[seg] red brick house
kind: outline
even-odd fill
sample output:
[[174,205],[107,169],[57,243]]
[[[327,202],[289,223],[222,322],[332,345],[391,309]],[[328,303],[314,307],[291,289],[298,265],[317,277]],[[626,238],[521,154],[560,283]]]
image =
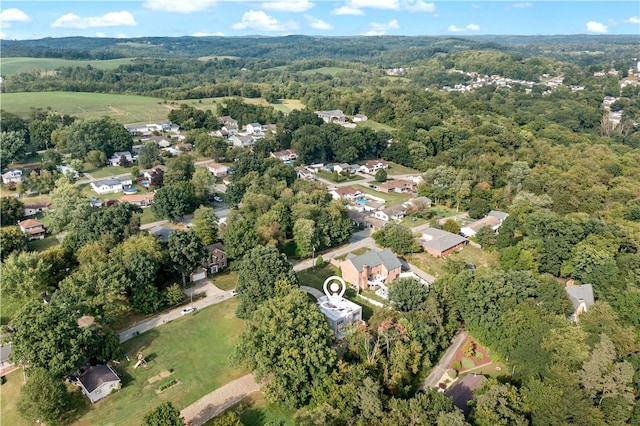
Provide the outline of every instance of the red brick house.
[[421,244],[425,252],[426,252],[435,257],[443,257],[455,251],[463,250],[469,240],[459,235],[435,228],[430,228],[422,234]]
[[398,278],[401,272],[401,263],[389,248],[379,251],[370,251],[359,256],[349,254],[345,260],[340,265],[342,272],[342,278],[351,285],[363,289],[367,289],[371,286],[379,285],[379,283],[386,285]]
[[209,253],[209,257],[205,265],[207,269],[210,273],[217,273],[225,269],[228,265],[227,260],[227,255],[225,251],[222,243],[215,243],[205,247]]

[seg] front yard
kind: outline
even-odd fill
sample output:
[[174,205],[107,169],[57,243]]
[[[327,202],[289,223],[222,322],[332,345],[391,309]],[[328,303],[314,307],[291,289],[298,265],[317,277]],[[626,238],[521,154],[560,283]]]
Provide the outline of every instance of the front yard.
[[[124,383],[121,390],[92,405],[87,398],[83,398],[72,424],[79,425],[112,425],[141,424],[144,414],[162,402],[169,401],[180,410],[221,386],[248,373],[245,367],[230,366],[229,356],[243,327],[243,321],[236,318],[234,313],[240,301],[234,298],[224,302],[208,307],[144,333],[124,344],[124,351],[129,354],[131,362],[121,359],[121,365],[115,368]],[[3,424],[19,424],[15,406],[22,380],[21,371],[10,375],[10,388],[2,384],[2,410],[0,414]],[[133,368],[137,351],[142,351],[148,362],[148,367]],[[175,379],[178,383],[161,392],[159,390],[162,385]]]

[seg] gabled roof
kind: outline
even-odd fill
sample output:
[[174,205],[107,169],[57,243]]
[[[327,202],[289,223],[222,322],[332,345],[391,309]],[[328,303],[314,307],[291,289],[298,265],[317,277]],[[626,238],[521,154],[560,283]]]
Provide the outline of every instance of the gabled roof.
[[406,210],[403,206],[399,205],[394,205],[396,206],[390,206],[381,210],[383,212],[389,216],[396,216],[400,214],[405,214]]
[[446,395],[453,399],[453,404],[463,412],[467,417],[472,409],[468,406],[468,402],[474,398],[473,391],[481,386],[486,379],[486,377],[482,375],[469,374],[461,379],[458,383],[446,392]]
[[108,179],[100,180],[92,182],[92,183],[95,187],[99,187],[104,185],[109,186],[121,185],[123,183],[119,180],[114,178],[110,178]]
[[360,191],[352,186],[346,186],[342,187],[339,187],[334,190],[337,194],[341,196],[348,195],[354,195],[362,191]]
[[120,379],[110,367],[105,365],[97,365],[89,368],[83,376],[79,377],[79,379],[82,384],[89,393],[93,392],[103,384],[116,381],[120,381]]
[[508,213],[503,212],[495,210],[491,210],[487,215],[487,217],[493,217],[498,218],[501,222],[505,220],[509,215]]
[[379,187],[384,188],[390,189],[395,188],[400,188],[413,187],[417,185],[413,182],[409,180],[403,179],[398,179],[396,180],[391,180],[383,183],[379,185]]
[[470,229],[477,233],[481,229],[486,226],[494,227],[500,225],[501,221],[497,217],[493,216],[487,216],[484,218],[480,219],[465,226],[465,227]]
[[389,248],[379,251],[370,251],[358,256],[351,254],[347,255],[346,260],[351,262],[358,272],[362,272],[364,266],[374,267],[380,265],[384,265],[387,270],[391,270],[397,268],[401,268],[401,263]]
[[205,247],[208,252],[212,253],[217,250],[222,252],[225,253],[224,247],[223,243],[220,242],[214,243]]
[[18,224],[21,228],[25,229],[37,227],[43,227],[44,225],[42,222],[36,219],[28,219],[18,222]]
[[124,195],[118,199],[121,202],[126,202],[130,203],[132,202],[149,201],[154,199],[155,195],[153,192],[149,192],[151,193],[134,194]]
[[427,247],[442,252],[452,248],[463,242],[467,241],[465,237],[435,228],[430,228],[423,232],[423,236],[422,243],[423,247]]
[[48,201],[39,201],[41,202],[37,202],[29,203],[24,205],[25,208],[34,209],[43,208],[47,207],[47,208],[51,206],[51,203]]
[[578,285],[570,286],[566,287],[566,291],[573,304],[574,310],[577,310],[580,304],[584,303],[587,308],[594,304],[594,300],[593,289],[591,284],[584,284],[582,285]]

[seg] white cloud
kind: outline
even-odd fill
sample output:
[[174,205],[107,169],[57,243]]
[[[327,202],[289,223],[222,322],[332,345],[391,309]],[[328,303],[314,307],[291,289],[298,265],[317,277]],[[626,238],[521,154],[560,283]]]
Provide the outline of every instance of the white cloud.
[[448,28],[449,33],[450,32],[460,32],[475,31],[479,31],[481,27],[476,24],[471,23],[463,27],[458,27],[454,25],[450,25]]
[[250,10],[243,14],[241,22],[232,24],[232,28],[235,30],[251,29],[261,31],[288,31],[298,29],[298,24],[294,22],[281,23],[276,19],[267,14],[263,11],[256,11]]
[[374,22],[369,24],[367,31],[362,34],[368,36],[384,35],[390,30],[399,30],[400,28],[397,20],[393,19],[387,23],[376,23]]
[[640,24],[640,17],[636,16],[633,16],[623,21],[626,23],[635,24]]
[[143,7],[153,10],[158,11],[181,13],[190,13],[203,11],[209,9],[217,4],[217,0],[147,0],[143,3]]
[[224,33],[220,32],[211,33],[207,32],[203,32],[199,31],[201,32],[196,32],[192,34],[190,34],[194,37],[200,37],[219,36],[224,36]]
[[7,34],[1,31],[0,32],[0,39],[4,39],[6,38]]
[[347,6],[343,6],[332,10],[331,13],[335,15],[364,15],[364,11],[360,9],[354,8]]
[[524,2],[520,3],[516,3],[511,6],[514,8],[524,8],[533,7],[532,3],[528,2]]
[[72,13],[67,13],[59,18],[51,24],[51,28],[65,28],[82,29],[98,27],[125,26],[136,26],[137,24],[132,14],[127,11],[123,11],[119,12],[111,12],[104,15],[103,16],[82,18]]
[[308,21],[310,26],[315,29],[322,30],[329,30],[334,29],[332,25],[324,21],[314,17],[310,15],[304,15],[305,19]]
[[308,0],[276,0],[272,1],[268,1],[261,4],[264,9],[277,11],[282,12],[304,12],[314,7],[316,5]]
[[480,9],[481,7],[480,5],[476,4],[472,4],[472,9]]
[[21,10],[16,8],[12,8],[4,10],[0,13],[0,26],[4,28],[10,27],[12,22],[30,22],[31,18]]
[[406,10],[410,12],[435,12],[435,4],[421,0],[350,0],[343,6],[332,10],[331,13],[337,15],[364,15],[364,9],[368,8],[372,9],[389,10]]
[[594,33],[607,33],[609,28],[605,25],[601,23],[594,21],[588,21],[586,25],[587,32]]

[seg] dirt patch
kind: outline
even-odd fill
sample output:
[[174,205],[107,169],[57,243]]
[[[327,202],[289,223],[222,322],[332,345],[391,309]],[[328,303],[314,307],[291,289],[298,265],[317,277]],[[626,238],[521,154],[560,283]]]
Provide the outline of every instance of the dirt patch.
[[165,370],[160,373],[159,374],[148,379],[148,382],[151,384],[164,378],[169,377],[172,373],[168,371]]
[[[488,350],[486,349],[471,337],[468,337],[456,353],[448,366],[449,369],[454,369],[461,373],[468,370],[476,368],[480,366],[488,364],[492,362]],[[465,353],[465,349],[469,348],[472,344],[473,350],[473,354],[469,354]]]

